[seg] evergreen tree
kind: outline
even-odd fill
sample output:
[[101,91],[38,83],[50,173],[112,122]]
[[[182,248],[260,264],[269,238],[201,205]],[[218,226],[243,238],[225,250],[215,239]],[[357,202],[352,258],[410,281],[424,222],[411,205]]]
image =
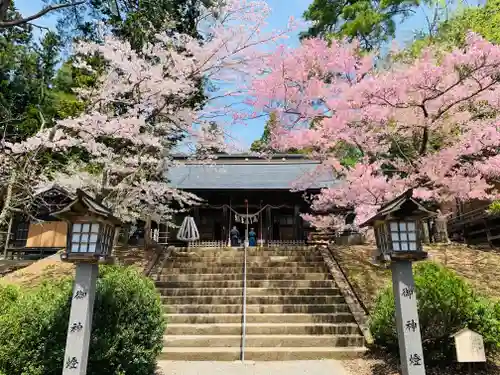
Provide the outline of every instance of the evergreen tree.
[[421,3],[417,0],[370,1],[364,0],[345,0],[341,1],[323,0],[314,0],[304,14],[305,19],[314,23],[307,31],[301,34],[301,38],[316,37],[332,38],[331,37],[341,38],[345,37],[350,41],[358,39],[363,50],[371,50],[377,48],[383,43],[394,38],[396,27],[396,18],[400,17],[404,21]]

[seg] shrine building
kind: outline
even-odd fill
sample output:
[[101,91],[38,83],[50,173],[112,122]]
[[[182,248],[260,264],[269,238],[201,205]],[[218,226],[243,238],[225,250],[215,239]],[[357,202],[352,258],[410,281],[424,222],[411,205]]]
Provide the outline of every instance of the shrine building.
[[[133,226],[124,223],[118,243],[134,246],[145,246],[149,243],[196,247],[227,247],[230,241],[229,232],[233,225],[237,227],[243,241],[247,225],[256,232],[258,244],[269,246],[290,245],[302,245],[312,230],[299,214],[310,212],[309,197],[336,183],[332,170],[317,173],[320,162],[307,159],[302,155],[274,155],[270,160],[249,155],[219,155],[217,159],[209,164],[193,161],[187,156],[176,156],[177,165],[168,171],[166,177],[173,187],[191,192],[203,199],[203,203],[173,218],[179,227],[187,215],[192,216],[200,235],[199,241],[187,243],[176,240],[178,228],[170,228],[159,218],[148,217]],[[12,259],[30,257],[34,259],[55,253],[66,246],[66,224],[50,214],[74,199],[74,193],[55,185],[38,192],[29,217],[19,212],[11,218],[6,239],[3,243],[5,255]],[[295,183],[301,180],[306,182],[300,191],[291,191]]]
[[[193,216],[200,235],[200,240],[189,246],[202,247],[225,247],[229,241],[229,231],[235,225],[244,238],[247,223],[257,234],[258,243],[264,245],[303,244],[311,229],[299,214],[311,212],[307,199],[313,195],[319,193],[321,189],[332,186],[336,181],[332,171],[318,171],[321,162],[308,159],[299,154],[279,154],[266,159],[244,154],[245,155],[220,155],[210,164],[190,160],[187,156],[178,155],[174,158],[179,164],[169,170],[167,177],[173,187],[194,193],[204,200],[203,204],[192,208],[190,212],[176,217],[175,221],[179,226],[186,215]],[[307,183],[301,185],[303,191],[291,191],[299,180]],[[174,239],[174,232],[168,237]]]

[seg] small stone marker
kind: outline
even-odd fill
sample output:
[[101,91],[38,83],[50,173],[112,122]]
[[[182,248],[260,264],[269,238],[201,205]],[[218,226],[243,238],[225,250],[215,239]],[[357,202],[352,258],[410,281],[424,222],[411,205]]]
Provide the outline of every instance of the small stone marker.
[[473,363],[482,362],[486,362],[486,358],[485,354],[483,338],[480,334],[473,331],[467,328],[465,328],[452,335],[454,339],[455,343],[457,359],[458,362]]

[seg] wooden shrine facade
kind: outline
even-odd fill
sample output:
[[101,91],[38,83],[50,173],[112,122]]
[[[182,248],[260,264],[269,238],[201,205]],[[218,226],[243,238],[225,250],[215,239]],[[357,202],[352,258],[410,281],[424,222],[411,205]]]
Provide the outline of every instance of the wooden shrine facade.
[[[243,240],[246,230],[248,220],[248,227],[256,232],[259,243],[302,243],[307,237],[307,233],[310,229],[307,223],[303,221],[300,215],[309,209],[299,193],[284,194],[280,191],[254,191],[197,192],[197,194],[210,202],[201,206],[193,208],[192,213],[199,230],[201,242],[213,242],[216,246],[220,242],[227,244],[229,240],[229,232],[233,225],[237,227]],[[248,217],[247,213],[247,206],[244,200],[248,200]]]
[[[258,243],[268,245],[293,244],[303,244],[312,228],[300,216],[304,213],[308,213],[310,204],[304,199],[313,194],[319,193],[320,189],[331,185],[335,181],[332,174],[324,172],[309,178],[310,182],[306,191],[291,191],[294,182],[315,172],[320,162],[305,159],[302,155],[276,155],[269,160],[245,155],[221,155],[210,165],[189,162],[186,157],[178,156],[179,165],[170,171],[168,177],[174,187],[192,192],[204,200],[203,204],[190,210],[189,215],[194,217],[200,236],[200,240],[189,245],[204,247],[218,247],[227,246],[230,240],[229,232],[233,226],[237,226],[242,241],[245,237],[246,229],[247,201],[249,220],[248,228],[256,231]],[[186,214],[176,217],[176,224],[180,225]],[[175,233],[172,233],[171,239],[175,239]]]

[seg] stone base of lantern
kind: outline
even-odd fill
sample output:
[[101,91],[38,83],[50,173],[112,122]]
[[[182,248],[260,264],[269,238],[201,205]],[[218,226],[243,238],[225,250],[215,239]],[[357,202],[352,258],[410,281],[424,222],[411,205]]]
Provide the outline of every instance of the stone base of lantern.
[[393,261],[419,261],[424,260],[428,258],[428,254],[427,252],[419,251],[398,251],[390,254],[390,259]]
[[76,263],[99,264],[114,264],[115,258],[111,256],[105,256],[97,254],[81,253],[72,253],[62,252],[61,255],[61,260],[65,262],[72,263]]

